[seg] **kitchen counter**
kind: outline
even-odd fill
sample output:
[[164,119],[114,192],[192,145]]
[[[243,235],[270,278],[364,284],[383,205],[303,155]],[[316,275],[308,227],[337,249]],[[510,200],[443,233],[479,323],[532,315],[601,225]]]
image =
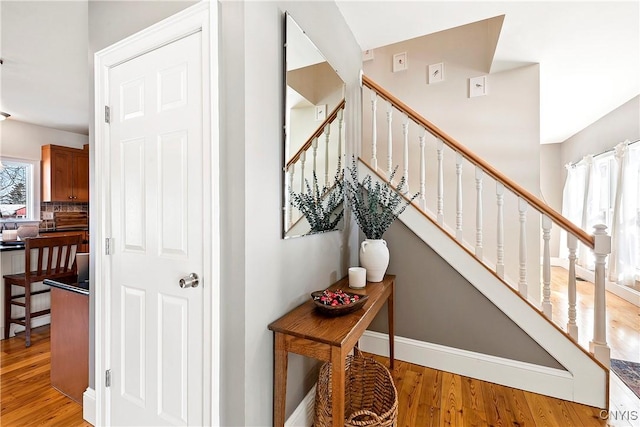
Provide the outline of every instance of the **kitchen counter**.
[[46,285],[60,289],[80,294],[85,295],[89,295],[89,281],[85,281],[81,283],[66,283],[49,279],[46,279],[42,282]]
[[25,249],[24,242],[21,242],[17,243],[15,242],[6,242],[6,243],[1,240],[0,241],[0,252],[1,252],[23,250]]

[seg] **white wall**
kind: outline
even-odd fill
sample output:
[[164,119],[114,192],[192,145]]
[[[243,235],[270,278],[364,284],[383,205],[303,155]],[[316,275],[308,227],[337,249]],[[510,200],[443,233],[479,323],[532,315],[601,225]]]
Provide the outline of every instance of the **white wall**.
[[0,156],[4,156],[41,161],[41,145],[52,144],[82,149],[84,144],[88,144],[89,139],[87,135],[68,132],[9,119],[0,123]]
[[[365,74],[462,144],[490,163],[508,177],[534,194],[539,194],[540,119],[539,86],[539,68],[537,64],[493,74],[487,72],[487,58],[491,58],[495,41],[493,34],[495,21],[487,20],[375,49],[373,60],[364,62]],[[513,282],[518,280],[519,229],[517,199],[509,194],[505,194],[505,273]],[[496,201],[494,181],[485,176],[483,184],[483,238],[484,256],[494,263],[496,258]],[[463,219],[464,241],[475,243],[476,192],[474,179],[475,169],[466,161],[463,167]],[[445,223],[455,229],[456,200],[455,154],[450,150],[444,149],[444,207]],[[427,183],[426,193],[427,207],[436,213],[436,198],[437,168],[435,139],[428,135],[426,143]],[[410,124],[409,130],[410,160],[409,181],[411,193],[419,190],[419,137],[421,130]],[[377,154],[379,168],[386,170],[387,154],[386,101],[377,100],[378,145]],[[529,261],[538,259],[540,251],[540,222],[538,214],[529,209],[527,217],[527,250]],[[401,123],[402,118],[396,109],[392,120],[397,131],[394,135],[393,165],[399,165],[399,175],[403,168]],[[468,98],[468,78],[488,74],[489,95],[485,96]],[[363,155],[367,161],[371,156],[371,140],[370,97],[367,90],[363,100],[367,105],[363,124],[364,140]],[[537,262],[528,262],[527,267],[527,278],[531,298],[539,299],[539,266]],[[444,62],[445,82],[427,85],[427,65]],[[392,55],[407,51],[408,71],[392,72]]]
[[[562,195],[564,183],[563,166],[561,162],[561,144],[545,144],[540,146],[540,188],[541,194],[549,206],[561,214],[562,211]],[[550,243],[550,257],[559,257],[560,235],[560,228],[556,226],[552,226],[552,231]]]
[[640,96],[637,96],[627,102],[568,139],[561,144],[561,166],[562,178],[567,177],[563,166],[568,163],[580,161],[584,155],[595,154],[612,149],[619,143],[626,140],[633,141],[640,139]]
[[[360,66],[360,49],[335,4],[330,2],[221,2],[221,31],[221,132],[223,168],[222,196],[224,209],[221,229],[223,246],[222,299],[230,302],[223,307],[223,363],[222,425],[263,426],[272,424],[273,386],[273,333],[266,328],[268,324],[307,299],[311,291],[324,288],[345,274],[349,252],[346,231],[286,240],[281,239],[283,173],[282,108],[283,99],[282,74],[283,13],[288,10],[347,84],[346,106],[347,144],[356,145],[359,132],[356,128],[360,111],[358,77]],[[315,379],[317,361],[291,355],[289,362],[287,409],[288,415],[298,405]]]

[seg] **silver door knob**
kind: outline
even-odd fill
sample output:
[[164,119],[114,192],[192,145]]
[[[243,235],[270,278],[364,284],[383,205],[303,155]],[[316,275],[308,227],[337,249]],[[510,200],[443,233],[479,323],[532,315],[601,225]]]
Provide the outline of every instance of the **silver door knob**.
[[199,284],[199,279],[197,275],[198,274],[192,273],[189,275],[184,277],[179,280],[179,286],[182,288],[187,288],[191,287],[196,288]]

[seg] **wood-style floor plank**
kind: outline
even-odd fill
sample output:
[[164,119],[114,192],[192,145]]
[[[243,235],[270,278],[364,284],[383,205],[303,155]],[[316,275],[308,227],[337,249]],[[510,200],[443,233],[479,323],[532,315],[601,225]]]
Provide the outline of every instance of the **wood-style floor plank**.
[[92,425],[82,419],[82,406],[56,390],[50,385],[50,328],[46,326],[32,330],[32,346],[26,349],[24,345],[24,339],[20,336],[0,341],[0,426],[5,427],[43,426],[80,427],[87,427]]
[[[607,318],[607,342],[611,349],[611,357],[624,360],[640,363],[640,308],[609,292],[606,292]],[[583,281],[577,281],[577,322],[579,330],[578,341],[583,348],[588,349],[590,341],[593,337],[593,316],[594,286],[591,282]],[[568,271],[561,267],[552,267],[551,274],[551,286],[552,320],[565,331],[568,319],[568,298],[567,289]]]
[[[545,427],[587,427],[606,426],[627,427],[627,424],[613,421],[609,424],[600,417],[600,409],[482,381],[397,360],[392,375],[398,390],[398,427],[446,426],[469,427]],[[388,359],[380,356],[365,354],[389,367]],[[616,389],[612,387],[611,400],[620,400]]]

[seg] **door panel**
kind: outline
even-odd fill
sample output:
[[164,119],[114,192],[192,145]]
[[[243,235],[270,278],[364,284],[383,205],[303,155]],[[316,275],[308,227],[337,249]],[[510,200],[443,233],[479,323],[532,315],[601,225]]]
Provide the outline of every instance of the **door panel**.
[[[202,119],[201,33],[195,33],[110,69],[109,82],[113,121],[110,126],[110,139],[112,232],[115,246],[111,269],[112,321],[111,330],[120,337],[112,337],[111,363],[111,420],[113,425],[201,425],[203,417],[203,287],[208,284],[202,274],[204,266],[203,214],[204,148],[202,137]],[[179,280],[193,272],[202,277],[198,287],[180,289]]]

